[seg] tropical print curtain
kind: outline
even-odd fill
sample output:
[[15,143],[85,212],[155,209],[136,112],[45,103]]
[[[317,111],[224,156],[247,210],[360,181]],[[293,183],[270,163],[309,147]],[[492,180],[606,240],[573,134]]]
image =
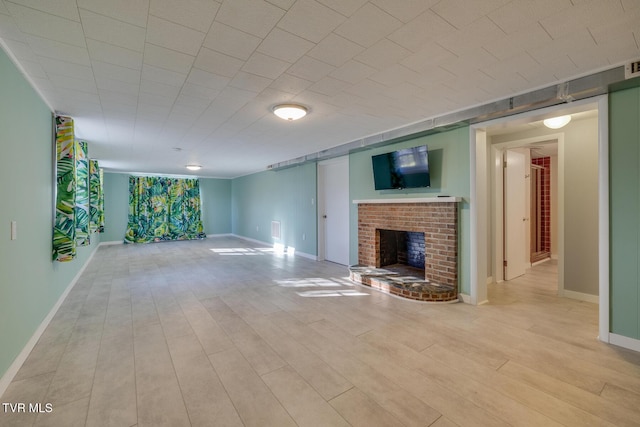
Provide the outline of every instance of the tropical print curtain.
[[173,240],[201,239],[206,237],[201,220],[201,209],[199,179],[184,179],[164,177],[129,176],[129,210],[127,231],[124,239],[125,243],[143,243]]
[[73,120],[69,117],[56,116],[56,178],[57,182],[55,218],[53,233],[53,260],[64,262],[72,260],[76,255],[76,180],[76,157],[75,153],[76,147],[74,136]]
[[90,233],[104,231],[104,203],[102,187],[102,172],[97,161],[88,159],[88,144],[84,141],[75,141],[73,119],[65,116],[55,116],[56,152],[56,199],[52,257],[54,261],[66,262],[75,258],[77,246],[85,246],[90,244]]
[[76,244],[80,246],[86,246],[90,244],[89,225],[90,220],[89,211],[89,164],[87,142],[76,140],[76,146],[75,150],[76,156],[76,200],[75,211],[76,233]]
[[97,160],[89,160],[89,219],[90,217],[89,228],[91,233],[104,231],[104,205],[103,180],[103,171],[99,168],[99,164]]

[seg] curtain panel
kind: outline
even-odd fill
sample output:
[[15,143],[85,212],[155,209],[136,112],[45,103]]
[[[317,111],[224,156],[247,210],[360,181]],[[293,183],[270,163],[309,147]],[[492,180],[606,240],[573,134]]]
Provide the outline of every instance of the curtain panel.
[[97,160],[90,160],[88,156],[88,142],[75,140],[73,119],[65,116],[55,116],[55,163],[56,173],[55,192],[56,196],[55,205],[55,216],[53,229],[52,260],[61,262],[72,261],[76,256],[77,246],[85,246],[90,244],[90,233],[104,231],[104,203],[102,185],[102,173]]
[[53,259],[62,262],[70,261],[76,257],[76,160],[73,118],[62,116],[55,116],[56,146],[56,197],[55,216],[53,232]]
[[129,176],[129,206],[128,225],[124,240],[125,243],[145,243],[162,241],[200,239],[206,237],[201,220],[201,208],[199,179],[184,179],[164,177]]
[[75,150],[76,158],[76,204],[75,208],[76,226],[76,244],[79,246],[88,246],[90,243],[90,235],[89,231],[90,219],[89,210],[90,212],[89,173],[88,144],[84,141],[76,140],[76,146]]

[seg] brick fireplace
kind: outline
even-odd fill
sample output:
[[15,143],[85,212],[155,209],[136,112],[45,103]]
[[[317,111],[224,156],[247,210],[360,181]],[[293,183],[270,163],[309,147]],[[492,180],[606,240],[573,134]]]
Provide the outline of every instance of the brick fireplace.
[[[458,272],[457,253],[458,231],[458,198],[447,197],[423,199],[387,199],[353,202],[358,204],[358,265],[351,268],[352,279],[367,285],[395,295],[415,300],[444,302],[458,300]],[[380,240],[394,231],[402,234],[392,234],[391,239],[400,242],[396,246],[410,249],[410,245],[424,247],[424,272],[420,277],[385,269],[385,265],[394,262],[388,260],[394,250],[394,243],[385,243],[381,251]],[[405,263],[404,257],[421,258],[400,248],[400,256],[397,262],[401,264]]]

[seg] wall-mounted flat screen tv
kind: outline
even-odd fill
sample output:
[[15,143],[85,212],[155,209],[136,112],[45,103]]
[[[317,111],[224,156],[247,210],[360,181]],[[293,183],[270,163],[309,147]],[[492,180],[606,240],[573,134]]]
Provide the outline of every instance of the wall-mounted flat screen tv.
[[372,156],[372,160],[374,180],[375,190],[400,189],[426,187],[430,187],[430,180],[428,158],[428,149],[426,145],[422,145],[383,154]]

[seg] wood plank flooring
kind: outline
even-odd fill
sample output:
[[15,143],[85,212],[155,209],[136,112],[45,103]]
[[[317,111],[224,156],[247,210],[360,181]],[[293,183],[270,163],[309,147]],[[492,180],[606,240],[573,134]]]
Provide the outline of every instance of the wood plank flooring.
[[215,237],[200,241],[101,247],[3,396],[2,402],[52,404],[51,413],[16,413],[0,410],[0,426],[350,426],[640,426],[640,354],[597,341],[597,305],[556,297],[556,266],[553,262],[543,263],[512,282],[489,286],[489,304],[478,307],[463,304],[437,305],[401,300],[349,282],[347,267],[272,252],[268,249],[233,237]]

